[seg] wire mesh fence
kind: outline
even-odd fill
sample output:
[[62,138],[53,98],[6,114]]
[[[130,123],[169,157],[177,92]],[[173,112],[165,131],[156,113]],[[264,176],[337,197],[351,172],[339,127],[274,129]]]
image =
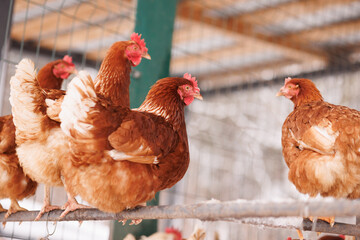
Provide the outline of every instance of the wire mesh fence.
[[[171,75],[179,76],[188,71],[197,77],[204,97],[204,102],[194,102],[189,108],[186,116],[191,160],[188,172],[182,180],[172,188],[160,193],[160,205],[190,204],[211,199],[225,201],[238,199],[272,201],[283,199],[303,200],[308,198],[297,192],[295,188],[287,179],[287,168],[281,154],[281,125],[293,107],[289,100],[274,98],[285,76],[301,76],[313,79],[326,101],[359,109],[359,33],[360,5],[358,1],[344,0],[339,1],[317,0],[302,1],[286,0],[257,1],[238,0],[181,0],[178,4],[172,50]],[[10,48],[2,56],[1,63],[5,65],[1,81],[2,114],[10,114],[9,93],[9,80],[18,61],[24,57],[32,58],[38,68],[49,61],[67,54],[72,56],[77,68],[89,70],[95,76],[107,48],[115,41],[128,39],[135,26],[136,0],[93,0],[89,1],[71,0],[17,0],[9,2],[15,7],[9,23],[10,35],[4,37]],[[108,221],[100,222],[92,221],[83,223],[79,228],[78,222],[40,223],[9,223],[0,233],[14,239],[34,239],[46,236],[56,227],[51,239],[110,239],[112,223]],[[188,236],[197,224],[205,226],[209,240],[218,233],[221,239],[285,239],[289,236],[296,237],[296,232],[289,228],[260,228],[247,221],[231,222],[227,221],[203,222],[191,219],[160,219],[159,231],[173,225]],[[43,194],[40,187],[35,197],[22,201],[23,208],[40,209]],[[54,188],[52,198],[56,204],[63,204],[67,196],[62,188]],[[0,200],[5,208],[10,203],[6,200]],[[309,234],[307,238],[316,238],[316,234]]]

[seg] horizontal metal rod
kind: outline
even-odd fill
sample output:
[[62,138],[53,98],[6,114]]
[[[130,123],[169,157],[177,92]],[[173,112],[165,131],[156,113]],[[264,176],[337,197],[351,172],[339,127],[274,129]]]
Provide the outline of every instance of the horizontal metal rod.
[[[177,219],[190,218],[199,219],[205,221],[225,221],[240,220],[244,218],[287,217],[329,216],[353,216],[360,215],[360,201],[343,200],[323,201],[293,201],[271,202],[237,200],[224,202],[212,201],[186,205],[156,206],[139,207],[131,210],[126,210],[119,213],[107,213],[94,209],[82,209],[70,213],[60,220],[59,217],[63,210],[55,210],[43,215],[39,221],[77,221],[100,220],[144,219]],[[331,228],[328,224],[319,220],[316,224],[314,230],[321,232],[333,233],[351,235],[360,235],[360,227],[351,224],[337,223]],[[20,212],[13,214],[7,219],[2,221],[10,222],[19,221],[33,221],[39,212],[37,211],[29,211],[25,212]],[[303,230],[307,231],[311,231],[313,227],[313,223],[304,219],[302,226]],[[0,219],[4,219],[5,213],[0,213]],[[298,228],[293,225],[288,228]],[[273,225],[270,227],[277,227]],[[267,225],[263,224],[258,225]]]
[[[320,232],[338,234],[356,236],[360,236],[360,227],[354,224],[349,224],[337,222],[336,221],[332,227],[328,224],[328,223],[318,219],[314,229],[316,232]],[[304,219],[303,224],[303,230],[306,231],[313,231],[313,229],[314,223],[312,222],[308,219]]]
[[[287,201],[273,202],[257,201],[238,200],[234,201],[227,201],[223,202],[217,201],[211,201],[185,205],[155,206],[139,207],[132,210],[128,210],[118,213],[105,213],[95,209],[84,209],[69,213],[62,221],[105,220],[134,219],[163,219],[186,218],[195,218],[203,220],[216,220],[229,218],[233,218],[237,219],[251,217],[297,217],[320,216],[339,216],[343,217],[350,216],[360,216],[360,201],[354,200],[312,201]],[[38,211],[29,211],[27,212],[19,212],[10,216],[6,221],[32,221],[38,213]],[[39,221],[57,221],[62,210],[54,210],[42,217]],[[4,217],[5,213],[0,213],[0,220]]]
[[[299,221],[292,222],[290,221],[284,224],[284,218],[255,218],[257,219],[251,218],[252,219],[244,218],[234,222],[245,224],[258,226],[262,227],[273,228],[294,229],[298,229],[304,231],[311,231],[327,233],[347,235],[360,236],[360,228],[354,224],[349,224],[345,223],[335,222],[332,227],[326,221],[319,220],[315,223],[307,219],[299,219]],[[278,219],[280,220],[280,223],[276,223]],[[232,222],[235,220],[227,220]]]

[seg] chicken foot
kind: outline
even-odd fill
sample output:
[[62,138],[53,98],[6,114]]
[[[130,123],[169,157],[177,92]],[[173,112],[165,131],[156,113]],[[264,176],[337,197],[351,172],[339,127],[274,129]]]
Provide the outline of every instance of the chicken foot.
[[60,209],[60,206],[50,205],[50,186],[46,185],[45,186],[45,191],[44,202],[42,207],[38,215],[37,216],[34,221],[38,221],[42,216],[43,214],[51,211],[56,209]]
[[61,219],[65,217],[69,212],[74,211],[78,209],[87,209],[92,207],[86,205],[80,204],[79,204],[75,198],[68,193],[67,192],[68,200],[61,208],[63,210],[64,210],[62,214],[60,215],[59,219]]
[[300,229],[296,229],[298,235],[300,240],[304,240],[304,238],[301,230]]
[[[317,217],[317,219],[319,219],[329,223],[332,228],[335,222],[335,217]],[[304,238],[301,230],[300,229],[296,229],[298,235],[300,240],[303,240]],[[308,219],[313,222],[315,218],[310,216]],[[319,232],[318,234],[320,234]]]
[[[317,217],[318,220],[322,220],[330,224],[331,227],[333,227],[335,222],[335,217]],[[310,215],[309,220],[313,222],[314,222],[314,217],[311,217]]]
[[[11,199],[11,203],[9,209],[7,210],[2,207],[0,203],[0,212],[4,211],[8,211],[7,212],[4,217],[4,219],[7,219],[11,214],[21,211],[28,211],[27,209],[20,207],[20,206],[17,201],[16,199]],[[7,222],[3,222],[2,224],[4,228],[6,224],[6,223]]]
[[[129,225],[137,225],[141,223],[142,221],[142,219],[135,219],[131,220],[131,221]],[[122,225],[125,225],[128,220],[129,219],[122,219],[124,220],[119,220],[119,222],[122,222]],[[138,207],[142,206],[140,207],[146,206],[146,202],[140,204],[136,207]]]
[[0,205],[0,212],[4,212],[7,211],[7,210],[3,208],[1,204]]
[[[9,209],[8,209],[6,214],[4,218],[7,219],[10,215],[19,211],[28,211],[27,209],[20,207],[17,201],[18,200],[12,199],[11,198],[11,203]],[[1,208],[0,210],[1,212]]]

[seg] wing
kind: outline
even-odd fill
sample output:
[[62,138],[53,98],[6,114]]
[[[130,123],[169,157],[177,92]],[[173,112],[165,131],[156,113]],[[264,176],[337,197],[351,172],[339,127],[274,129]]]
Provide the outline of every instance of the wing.
[[122,116],[126,114],[126,110],[122,111],[122,109],[113,108],[110,103],[98,97],[95,91],[93,82],[90,76],[82,70],[69,84],[66,96],[65,96],[61,106],[61,111],[59,115],[61,122],[61,128],[66,135],[70,137],[73,154],[77,155],[79,162],[94,162],[101,161],[101,157],[97,158],[95,154],[101,155],[102,151],[111,149],[108,142],[107,137],[120,125]]
[[339,151],[346,150],[343,148],[349,148],[345,151],[358,151],[359,143],[356,133],[360,132],[360,112],[346,107],[329,104],[324,102],[313,106],[310,105],[296,111],[293,115],[288,118],[288,123],[285,127],[287,132],[288,137],[300,150],[305,149],[311,150],[320,154],[327,155],[332,155]]
[[320,154],[331,155],[335,153],[335,144],[336,140],[339,135],[339,131],[333,131],[332,124],[330,120],[325,118],[320,121],[322,122],[312,126],[305,131],[300,138],[295,137],[294,133],[290,130],[291,137],[296,141],[299,149],[302,150],[304,149],[311,150]]
[[114,149],[109,151],[110,156],[115,160],[126,160],[139,163],[150,164],[157,164],[165,156],[174,149],[179,140],[178,134],[173,130],[172,126],[163,120],[162,118],[149,113],[133,111],[124,119],[119,128],[110,135],[108,139],[111,145]]

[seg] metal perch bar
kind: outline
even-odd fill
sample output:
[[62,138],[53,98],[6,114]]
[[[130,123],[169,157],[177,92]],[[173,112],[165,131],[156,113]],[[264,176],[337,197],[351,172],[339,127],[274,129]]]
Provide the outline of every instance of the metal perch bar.
[[[118,213],[105,213],[95,209],[89,209],[79,210],[68,214],[62,221],[106,220],[133,219],[163,219],[186,218],[195,218],[203,220],[212,221],[230,218],[236,219],[254,217],[290,217],[327,216],[339,216],[343,217],[360,215],[360,201],[343,200],[325,201],[293,201],[271,202],[237,200],[233,201],[217,202],[211,201],[185,205],[157,206],[139,207],[135,209],[125,211]],[[10,216],[6,221],[32,221],[34,217],[39,211],[30,211],[28,212],[19,212]],[[54,210],[42,217],[39,221],[57,221],[62,210]],[[5,213],[0,213],[0,219],[4,217]]]
[[[43,215],[39,221],[76,221],[99,220],[145,219],[169,219],[190,218],[199,219],[205,221],[225,221],[240,220],[246,218],[287,217],[330,216],[351,216],[360,215],[360,201],[343,200],[323,201],[293,201],[271,202],[237,200],[224,202],[211,201],[194,204],[184,205],[139,207],[132,210],[128,210],[118,213],[108,213],[102,212],[96,209],[82,209],[70,213],[60,220],[59,217],[62,212],[61,210],[55,210]],[[314,231],[352,235],[360,235],[360,227],[351,224],[337,223],[331,228],[328,223],[318,221]],[[30,211],[26,212],[19,212],[12,215],[7,219],[2,221],[10,222],[19,221],[33,221],[37,215],[39,211]],[[311,231],[313,226],[310,221],[304,220],[302,226],[305,231]],[[4,219],[5,213],[0,213],[0,219]],[[297,228],[294,226],[289,226],[289,228]],[[258,225],[267,225],[259,223]]]
[[[333,227],[331,227],[328,223],[321,220],[318,220],[315,227],[315,231],[318,232],[331,233],[336,234],[349,235],[356,236],[360,236],[360,229],[357,225],[351,224],[347,224],[343,223],[335,222]],[[304,219],[303,224],[303,230],[306,231],[312,231],[313,225],[314,223],[312,222],[308,219]]]

